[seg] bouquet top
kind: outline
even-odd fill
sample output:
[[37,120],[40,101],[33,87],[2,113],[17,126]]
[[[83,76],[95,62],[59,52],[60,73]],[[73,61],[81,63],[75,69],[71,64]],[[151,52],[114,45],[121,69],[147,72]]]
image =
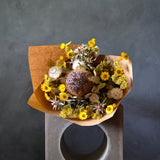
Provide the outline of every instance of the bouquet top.
[[[131,62],[128,55],[122,51],[121,56],[109,56],[99,55],[99,47],[95,45],[96,40],[94,38],[87,43],[89,44],[73,45],[72,46],[72,42],[67,43],[63,43],[59,46],[54,46],[54,52],[47,51],[47,54],[41,55],[40,61],[43,61],[39,69],[45,73],[40,75],[41,78],[37,81],[36,75],[38,74],[36,70],[33,71],[35,61],[30,60],[34,57],[30,53],[29,57],[30,67],[33,85],[35,91],[31,98],[30,97],[29,104],[33,107],[50,114],[66,118],[71,121],[81,125],[90,125],[97,124],[113,116],[120,102],[125,95],[131,90],[132,86],[132,71]],[[42,79],[42,75],[44,78],[40,85],[40,79]],[[42,45],[40,52],[41,53],[43,52]],[[36,49],[31,47],[30,50]],[[37,64],[35,68],[39,68]],[[31,52],[34,54],[36,52]]]

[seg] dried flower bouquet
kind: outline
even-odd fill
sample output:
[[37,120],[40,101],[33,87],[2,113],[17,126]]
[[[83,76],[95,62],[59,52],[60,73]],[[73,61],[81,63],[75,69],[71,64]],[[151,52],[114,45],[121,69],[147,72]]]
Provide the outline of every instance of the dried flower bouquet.
[[101,119],[103,116],[113,114],[117,108],[121,99],[124,97],[128,84],[128,80],[122,65],[126,61],[130,61],[129,57],[126,53],[122,52],[120,56],[113,59],[108,56],[99,56],[99,47],[95,45],[96,40],[94,38],[87,43],[89,44],[82,44],[77,47],[73,49],[71,44],[72,42],[66,43],[68,44],[63,43],[59,46],[64,55],[59,57],[59,59],[55,62],[51,59],[48,60],[48,67],[49,65],[48,73],[44,75],[44,80],[40,87],[44,94],[45,99],[49,102],[52,109],[58,111],[60,111],[59,114],[62,118],[77,119],[81,120],[96,119]]

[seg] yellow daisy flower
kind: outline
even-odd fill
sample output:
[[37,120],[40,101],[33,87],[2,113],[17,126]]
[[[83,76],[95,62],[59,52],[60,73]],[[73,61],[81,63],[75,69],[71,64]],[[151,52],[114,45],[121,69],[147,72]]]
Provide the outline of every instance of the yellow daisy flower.
[[108,105],[106,109],[106,112],[107,114],[111,114],[113,111],[114,110],[113,105]]
[[44,94],[46,99],[49,100],[50,100],[50,98],[46,92]]
[[88,42],[89,47],[94,47],[95,46],[95,42],[91,40],[89,41]]
[[60,48],[61,49],[65,49],[65,43],[61,43]]
[[83,112],[80,112],[78,116],[80,118],[78,119],[84,120],[88,118],[86,117],[88,117],[86,112],[85,111],[81,111]]
[[110,76],[108,72],[102,72],[100,76],[103,81],[104,79],[104,81],[108,80]]
[[52,88],[47,85],[48,84],[43,83],[42,85],[41,83],[41,90],[45,92],[50,92]]
[[59,94],[61,100],[66,101],[68,98],[68,94],[64,92],[63,92]]
[[128,57],[127,53],[123,52],[121,52],[121,56],[126,60],[129,60],[129,55]]
[[119,55],[118,60],[121,61],[122,59],[121,55],[120,57]]
[[123,69],[121,68],[116,68],[114,72],[117,76],[121,76],[123,73]]
[[64,92],[66,88],[67,87],[63,84],[60,84],[58,88],[60,91],[60,92]]
[[70,59],[74,56],[74,54],[73,50],[69,50],[66,54],[67,58]]

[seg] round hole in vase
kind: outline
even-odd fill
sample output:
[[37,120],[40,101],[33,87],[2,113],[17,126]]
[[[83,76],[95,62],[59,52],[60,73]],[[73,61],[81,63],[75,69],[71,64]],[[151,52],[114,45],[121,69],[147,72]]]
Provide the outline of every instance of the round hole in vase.
[[80,126],[75,124],[71,124],[70,126],[66,128],[66,129],[63,133],[61,138],[60,145],[61,151],[65,160],[95,160],[106,157],[104,158],[106,158],[108,154],[108,146],[109,144],[107,140],[107,136],[104,132],[98,125],[94,126]]

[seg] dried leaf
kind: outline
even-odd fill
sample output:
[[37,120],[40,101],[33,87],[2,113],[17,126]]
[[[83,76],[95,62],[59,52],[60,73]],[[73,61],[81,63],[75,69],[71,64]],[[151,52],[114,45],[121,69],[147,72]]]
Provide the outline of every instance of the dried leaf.
[[106,83],[100,83],[98,86],[99,89],[101,89],[105,87],[106,85]]

